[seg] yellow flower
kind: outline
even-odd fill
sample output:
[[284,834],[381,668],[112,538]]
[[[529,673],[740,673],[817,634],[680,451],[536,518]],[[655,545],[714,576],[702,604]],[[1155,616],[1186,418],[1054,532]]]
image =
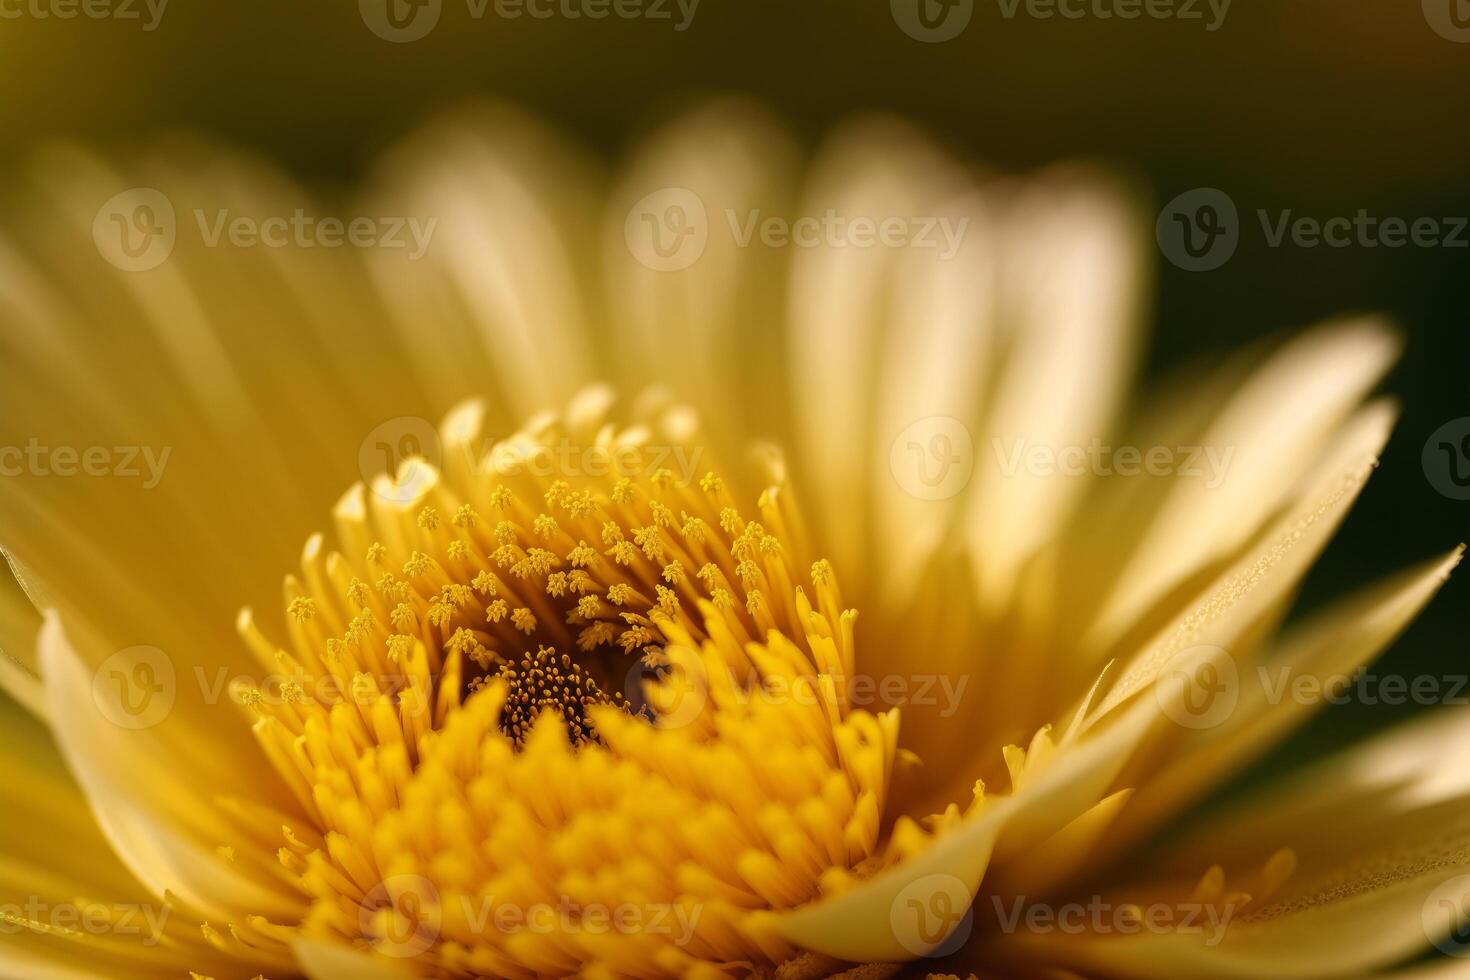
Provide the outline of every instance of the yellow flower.
[[1193,369],[1149,403],[1124,410],[1148,246],[1127,194],[1093,171],[1062,168],[1019,181],[984,178],[891,119],[848,126],[803,167],[789,137],[750,107],[717,104],[661,130],[614,180],[532,122],[498,108],[453,117],[388,156],[362,199],[321,209],[268,168],[189,142],[117,168],[69,147],[39,157],[30,209],[1,250],[7,349],[1,533],[12,573],[0,598],[0,679],[9,692],[0,971],[9,977],[238,978],[893,976],[907,960],[952,976],[1315,977],[1373,975],[1450,942],[1470,880],[1469,785],[1453,764],[1470,722],[1448,708],[1176,827],[1179,817],[1328,702],[1422,608],[1459,558],[1458,548],[1279,630],[1300,581],[1369,477],[1395,411],[1366,399],[1396,352],[1392,332],[1372,321],[1332,322],[1245,358]]

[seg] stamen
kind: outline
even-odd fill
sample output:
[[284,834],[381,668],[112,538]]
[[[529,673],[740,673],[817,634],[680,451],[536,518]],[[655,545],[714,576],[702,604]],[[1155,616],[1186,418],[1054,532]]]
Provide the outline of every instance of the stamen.
[[496,676],[506,683],[508,691],[499,724],[500,730],[515,743],[517,748],[523,748],[534,724],[546,709],[558,714],[567,727],[568,735],[574,747],[580,747],[590,742],[602,744],[588,710],[596,705],[609,705],[631,712],[631,705],[620,692],[609,694],[601,689],[568,654],[558,655],[555,649],[541,646],[534,654],[498,668]]

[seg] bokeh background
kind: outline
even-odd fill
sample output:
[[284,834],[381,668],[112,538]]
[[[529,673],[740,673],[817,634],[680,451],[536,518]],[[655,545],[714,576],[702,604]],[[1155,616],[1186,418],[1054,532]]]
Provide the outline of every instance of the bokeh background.
[[[703,0],[683,32],[670,21],[471,18],[463,0],[446,0],[437,29],[413,43],[390,44],[367,29],[355,0],[170,1],[152,31],[135,19],[0,19],[0,135],[6,160],[19,165],[42,142],[65,137],[104,147],[140,144],[171,130],[200,131],[271,158],[308,183],[346,187],[367,171],[378,151],[445,107],[485,94],[511,99],[565,127],[591,149],[615,159],[646,131],[690,101],[731,92],[758,98],[814,143],[828,127],[859,112],[887,109],[916,120],[960,152],[1002,169],[1028,169],[1071,156],[1099,159],[1130,171],[1162,202],[1195,187],[1221,188],[1238,205],[1244,223],[1237,253],[1217,270],[1191,273],[1160,259],[1152,300],[1156,315],[1146,369],[1151,374],[1341,312],[1380,310],[1397,320],[1408,339],[1405,356],[1385,387],[1404,400],[1403,420],[1367,493],[1307,586],[1306,604],[1470,538],[1470,504],[1438,493],[1421,464],[1421,449],[1438,426],[1470,413],[1470,231],[1459,248],[1269,247],[1253,217],[1257,209],[1323,218],[1358,213],[1405,218],[1470,216],[1469,33],[1457,40],[1434,27],[1470,18],[1467,0],[1236,0],[1212,31],[1215,14],[1201,1],[1198,19],[1121,19],[1006,16],[1000,0],[975,0],[969,25],[944,43],[921,43],[900,29],[887,0]],[[1387,672],[1470,673],[1468,577],[1463,570],[1381,665]],[[1358,705],[1330,712],[1293,743],[1298,758],[1412,708]]]

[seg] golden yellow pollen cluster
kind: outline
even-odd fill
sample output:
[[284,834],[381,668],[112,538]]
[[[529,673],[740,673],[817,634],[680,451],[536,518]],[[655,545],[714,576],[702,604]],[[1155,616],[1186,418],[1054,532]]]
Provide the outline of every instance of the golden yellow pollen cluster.
[[270,671],[295,677],[278,699],[246,690],[258,738],[300,807],[285,829],[279,860],[309,903],[300,923],[248,922],[258,941],[286,941],[294,929],[337,935],[430,976],[733,976],[779,962],[794,952],[762,918],[846,886],[875,854],[897,738],[897,711],[874,715],[849,708],[855,611],[843,609],[833,568],[806,555],[806,534],[786,486],[768,485],[750,516],[707,465],[686,409],[649,402],[631,425],[613,424],[610,399],[597,390],[503,441],[485,440],[478,406],[457,409],[442,426],[442,466],[417,459],[345,495],[336,509],[336,550],[319,534],[306,545],[301,575],[286,579],[287,650],[268,641],[246,610],[241,634]]

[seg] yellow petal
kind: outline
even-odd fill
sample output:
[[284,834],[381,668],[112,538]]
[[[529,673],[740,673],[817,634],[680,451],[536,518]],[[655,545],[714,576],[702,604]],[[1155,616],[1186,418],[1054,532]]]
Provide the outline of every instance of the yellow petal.
[[[869,420],[872,386],[879,375],[881,342],[890,323],[890,295],[901,266],[899,248],[854,248],[823,240],[814,247],[791,248],[789,363],[794,423],[799,435],[792,461],[801,464],[801,484],[824,505],[818,515],[834,564],[858,582],[868,575],[862,530],[868,526],[869,488],[876,472],[888,466],[886,454],[876,460],[861,450],[871,445]],[[938,206],[939,188],[959,182],[962,172],[921,135],[891,120],[867,120],[834,134],[819,154],[797,212],[804,216],[915,216],[931,213]]]
[[966,531],[980,572],[980,596],[993,611],[1008,604],[1021,565],[1051,536],[1092,481],[1070,475],[1034,473],[1024,464],[1025,453],[1038,446],[1058,454],[1110,437],[1120,400],[1132,372],[1138,342],[1145,241],[1126,196],[1091,173],[1060,169],[1027,188],[1010,217],[1008,234],[1002,247],[1002,292],[998,311],[1011,351],[995,382],[994,401],[977,441],[977,471]]
[[1230,552],[1253,534],[1286,492],[1306,473],[1313,460],[1383,374],[1398,351],[1399,341],[1384,325],[1373,320],[1326,325],[1300,335],[1250,377],[1198,439],[1199,445],[1230,453],[1217,486],[1201,479],[1175,479],[1172,490],[1153,513],[1152,522],[1116,583],[1094,640],[1102,644],[1122,631],[1148,605],[1195,570]]
[[[50,613],[42,632],[39,654],[50,715],[67,720],[53,731],[62,753],[86,795],[99,825],[121,859],[158,896],[173,892],[205,916],[224,917],[249,913],[285,917],[301,914],[300,899],[242,873],[216,853],[216,847],[239,836],[200,788],[205,771],[171,757],[177,746],[160,741],[151,730],[122,727],[106,717],[94,700],[93,676],[71,646],[56,614]],[[230,760],[217,760],[228,771]]]
[[364,249],[401,334],[408,367],[424,391],[443,391],[450,399],[486,392],[502,422],[560,404],[594,376],[586,319],[595,311],[581,301],[596,276],[594,241],[585,216],[596,213],[591,167],[553,131],[509,106],[489,104],[443,118],[389,153],[380,164],[378,184],[361,213],[408,215],[421,221],[420,247]]
[[363,980],[410,980],[417,975],[406,966],[389,959],[369,955],[342,944],[303,936],[292,944],[300,967],[311,980],[340,980],[346,976]]
[[1151,643],[1118,669],[1117,678],[1095,717],[1103,715],[1138,692],[1148,689],[1173,660],[1191,649],[1214,647],[1238,657],[1240,642],[1272,616],[1280,616],[1303,575],[1331,537],[1371,473],[1390,429],[1394,412],[1385,402],[1364,407],[1342,430],[1310,480],[1293,503],[1262,536],[1260,541],[1220,574],[1202,596],[1161,629]]
[[601,252],[609,289],[611,365],[630,390],[653,384],[668,388],[674,396],[702,408],[703,424],[725,444],[740,444],[754,431],[784,438],[789,434],[784,408],[761,380],[781,377],[782,276],[790,253],[762,246],[757,223],[788,215],[796,191],[797,149],[790,133],[758,107],[731,99],[701,106],[660,128],[641,144],[607,200]]
[[[1166,818],[1250,762],[1255,757],[1281,741],[1315,711],[1328,706],[1327,696],[1340,697],[1339,687],[1363,664],[1371,662],[1425,606],[1462,558],[1463,547],[1450,554],[1401,573],[1349,597],[1286,634],[1256,668],[1241,671],[1241,701],[1229,719],[1217,727],[1205,729],[1173,759],[1145,780],[1110,850],[1121,851],[1124,845],[1151,832]],[[1303,681],[1323,694],[1313,698],[1297,698],[1288,693]]]
[[[929,914],[961,912],[980,891],[993,851],[999,844],[1019,853],[1050,836],[1094,806],[1110,792],[1112,782],[1157,712],[1152,704],[1142,702],[1087,739],[1059,750],[1048,766],[1017,795],[983,802],[957,827],[937,838],[931,847],[913,859],[887,870],[835,897],[768,920],[777,934],[804,948],[851,962],[906,961],[925,954],[925,945],[939,947],[948,935],[937,932],[938,920]],[[949,927],[957,927],[961,920],[950,917]]]

